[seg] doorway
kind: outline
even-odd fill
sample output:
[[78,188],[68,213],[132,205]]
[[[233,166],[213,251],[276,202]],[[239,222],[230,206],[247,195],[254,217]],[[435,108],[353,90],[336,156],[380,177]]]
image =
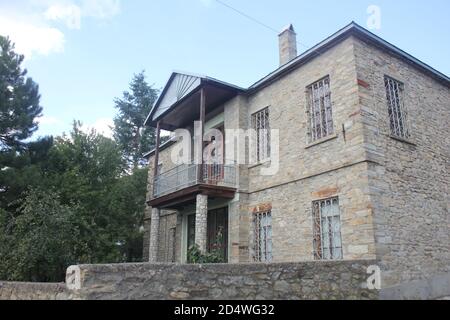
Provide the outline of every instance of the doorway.
[[[213,250],[217,250],[222,258],[224,262],[228,262],[228,207],[224,207],[217,209],[209,210],[207,220],[207,252],[212,252]],[[192,214],[187,217],[187,250],[195,244],[195,214]]]

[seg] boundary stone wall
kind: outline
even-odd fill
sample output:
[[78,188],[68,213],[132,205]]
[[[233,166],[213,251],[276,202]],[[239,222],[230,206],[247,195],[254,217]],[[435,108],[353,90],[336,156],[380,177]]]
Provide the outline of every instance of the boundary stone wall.
[[14,282],[0,282],[0,300],[67,300],[71,299],[71,293],[66,287],[65,283],[36,283]]
[[222,300],[287,299],[291,300],[308,299],[378,299],[379,291],[367,289],[367,267],[376,264],[372,259],[362,261],[344,261],[322,262],[316,261],[297,263],[252,264],[220,264],[198,265],[163,264],[150,264],[146,263],[136,264],[78,265],[80,290],[67,290],[63,284],[0,283],[0,299],[25,299],[98,300],[173,300],[186,299],[193,300],[218,299]]

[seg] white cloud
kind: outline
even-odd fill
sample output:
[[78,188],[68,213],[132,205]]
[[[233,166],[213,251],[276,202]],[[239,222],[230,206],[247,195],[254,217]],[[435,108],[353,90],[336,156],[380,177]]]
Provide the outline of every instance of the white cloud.
[[61,4],[57,3],[57,4],[52,5],[45,11],[44,15],[47,20],[60,21],[64,22],[66,26],[70,29],[81,29],[81,10],[79,6],[72,4]]
[[112,18],[120,12],[120,0],[85,0],[76,3],[74,2],[61,0],[54,3],[49,6],[44,15],[47,20],[63,22],[69,29],[81,29],[81,21],[82,17],[88,17],[98,19],[105,19]]
[[37,119],[38,124],[41,125],[57,125],[62,123],[63,122],[59,119],[55,117],[51,116],[46,116],[44,115]]
[[64,47],[65,38],[64,34],[56,24],[61,23],[70,29],[81,29],[83,18],[88,18],[100,20],[108,19],[113,17],[120,13],[120,0],[28,0],[23,2],[16,2],[0,3],[0,34],[9,36],[16,45],[16,51],[25,55],[28,60],[34,54],[48,55],[52,53],[58,53],[63,51]]
[[16,51],[24,55],[29,58],[35,53],[45,55],[56,52],[62,52],[64,47],[64,34],[59,30],[53,27],[36,25],[31,22],[24,21],[13,17],[9,17],[0,13],[0,34],[9,36],[16,46]]
[[120,13],[120,0],[83,0],[81,6],[82,10],[82,14],[86,16],[101,19],[107,19],[115,16]]
[[81,128],[82,131],[87,133],[89,132],[93,129],[98,133],[103,135],[104,136],[109,138],[113,138],[113,133],[114,121],[110,118],[101,118],[97,120],[92,124],[90,125],[83,125]]

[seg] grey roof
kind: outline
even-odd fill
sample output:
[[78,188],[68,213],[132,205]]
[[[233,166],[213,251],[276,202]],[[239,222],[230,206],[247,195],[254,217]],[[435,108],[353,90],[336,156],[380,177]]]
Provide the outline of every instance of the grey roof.
[[145,122],[147,124],[157,109],[175,76],[182,75],[189,77],[195,77],[204,82],[208,82],[223,86],[246,94],[251,94],[256,91],[271,83],[280,77],[290,72],[299,66],[320,55],[331,47],[350,36],[355,36],[371,43],[399,57],[419,69],[428,74],[432,77],[450,87],[450,78],[446,75],[433,68],[416,58],[388,42],[362,27],[354,22],[351,23],[324,40],[287,63],[267,75],[252,85],[247,89],[203,75],[199,75],[183,72],[173,72],[163,91],[155,104]]
[[[219,86],[225,87],[240,92],[244,92],[245,89],[235,85],[213,78],[208,76],[195,74],[186,72],[174,71],[171,75],[164,88],[150,112],[144,124],[146,124],[153,120],[165,111],[171,109],[176,103],[184,98],[194,91],[203,83],[210,83]],[[171,90],[172,81],[180,79],[181,84],[177,84],[175,89]],[[162,110],[158,109],[162,106]]]
[[[147,123],[155,111],[173,79],[177,75],[184,75],[201,79],[203,81],[219,84],[246,94],[250,94],[262,88],[301,65],[318,56],[337,43],[352,35],[363,39],[401,58],[429,75],[437,80],[450,87],[450,78],[446,75],[440,72],[423,62],[395,46],[362,27],[354,22],[351,23],[308,50],[304,52],[286,64],[275,70],[256,82],[247,89],[244,89],[240,87],[211,77],[184,72],[174,71],[157,101],[150,112],[145,123]],[[172,139],[159,146],[162,148],[166,148],[175,142]],[[153,150],[143,155],[148,157],[155,151]]]
[[248,88],[248,91],[251,92],[269,83],[278,77],[307,61],[323,53],[326,49],[349,36],[352,35],[358,36],[370,41],[388,51],[399,56],[409,62],[413,64],[437,79],[449,85],[450,85],[450,78],[444,74],[438,71],[409,54],[393,45],[352,21],[351,23],[337,32],[289,62],[272,72],[255,83]]

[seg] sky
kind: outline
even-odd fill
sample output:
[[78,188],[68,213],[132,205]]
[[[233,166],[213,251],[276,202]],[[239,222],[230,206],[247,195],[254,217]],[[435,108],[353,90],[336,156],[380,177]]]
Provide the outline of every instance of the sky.
[[[16,44],[16,50],[26,56],[24,64],[33,80],[39,83],[44,116],[39,119],[40,127],[35,136],[58,135],[70,131],[72,120],[81,120],[87,128],[94,128],[106,135],[111,135],[110,126],[115,115],[114,98],[121,96],[135,73],[145,70],[148,82],[158,89],[163,88],[173,70],[184,71],[211,76],[246,88],[278,67],[278,40],[276,32],[292,22],[297,33],[299,54],[349,23],[354,21],[445,74],[450,76],[450,0],[407,0],[374,0],[307,0],[115,0],[0,0],[0,34],[9,36]],[[252,19],[238,13],[230,7],[244,13]]]

